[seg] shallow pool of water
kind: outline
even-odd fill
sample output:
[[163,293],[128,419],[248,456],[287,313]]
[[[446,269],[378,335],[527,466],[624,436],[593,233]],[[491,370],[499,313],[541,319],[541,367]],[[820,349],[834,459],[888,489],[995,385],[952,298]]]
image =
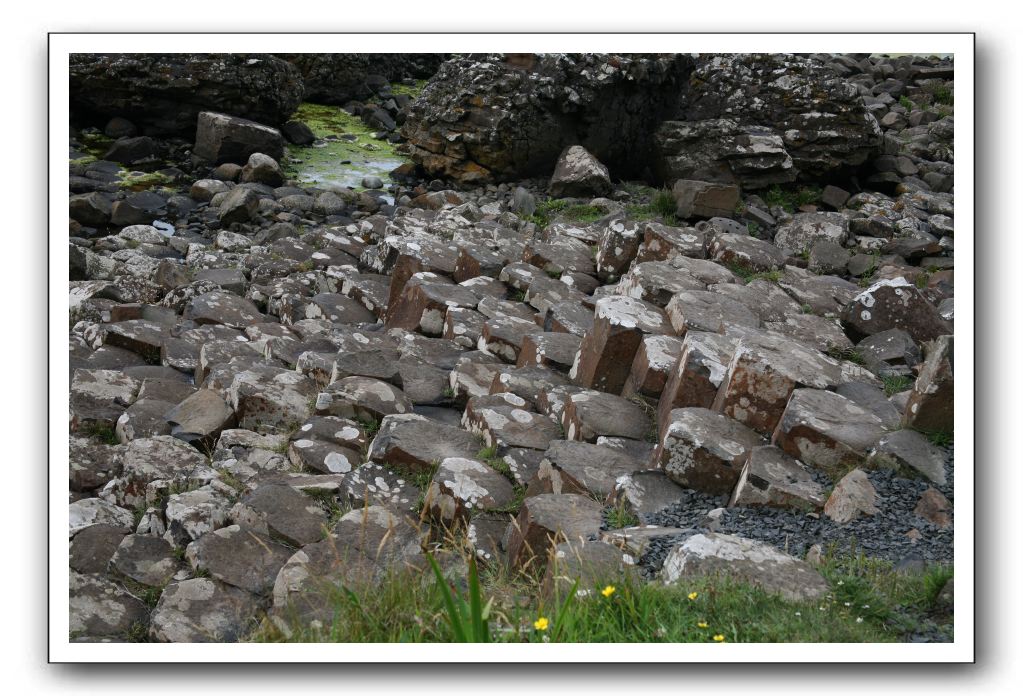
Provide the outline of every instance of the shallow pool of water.
[[[409,160],[396,152],[393,144],[373,138],[374,131],[358,118],[347,113],[341,107],[303,103],[293,117],[306,123],[318,138],[312,146],[301,147],[288,145],[288,160],[285,165],[287,176],[300,182],[322,186],[335,186],[363,190],[362,181],[365,176],[377,176],[383,181],[385,188],[391,183],[389,172]],[[385,196],[392,203],[391,197]]]

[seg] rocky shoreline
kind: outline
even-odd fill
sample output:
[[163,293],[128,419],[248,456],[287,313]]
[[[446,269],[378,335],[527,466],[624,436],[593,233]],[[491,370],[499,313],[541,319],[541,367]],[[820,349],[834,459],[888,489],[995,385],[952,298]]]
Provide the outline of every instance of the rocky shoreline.
[[[273,621],[330,622],[325,583],[371,583],[397,567],[428,572],[427,551],[457,575],[464,562],[451,546],[453,533],[485,564],[552,577],[559,558],[574,556],[584,577],[614,578],[635,571],[652,582],[722,573],[797,599],[821,595],[821,554],[862,553],[912,571],[953,557],[954,69],[950,59],[857,55],[207,54],[72,56],[69,155],[69,551],[71,639],[82,641],[245,641],[257,616]],[[356,168],[383,152],[406,161],[388,176]],[[357,187],[295,177],[332,164]],[[324,125],[296,119],[296,112],[323,115]]]

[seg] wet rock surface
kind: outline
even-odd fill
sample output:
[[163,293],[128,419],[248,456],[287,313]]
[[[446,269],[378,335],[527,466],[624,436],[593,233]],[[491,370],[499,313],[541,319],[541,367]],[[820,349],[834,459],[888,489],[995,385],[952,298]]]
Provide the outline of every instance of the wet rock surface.
[[[427,569],[424,553],[450,532],[464,533],[481,561],[559,578],[553,558],[579,576],[678,580],[690,573],[730,573],[791,597],[816,596],[821,582],[802,560],[813,546],[894,561],[950,565],[953,557],[954,235],[951,64],[930,59],[833,56],[466,55],[447,60],[420,54],[259,57],[208,76],[219,58],[100,57],[75,63],[69,167],[69,608],[76,637],[84,640],[243,641],[262,619],[330,620],[323,583],[374,581],[397,568]],[[360,176],[354,188],[294,180],[294,161],[328,141],[290,117],[302,89],[341,103],[390,146],[402,141],[412,161],[392,176]],[[186,83],[212,86],[202,101],[181,99],[163,76],[134,72],[160,60]],[[430,78],[417,99],[387,81]],[[251,81],[266,78],[270,87],[254,95]]]

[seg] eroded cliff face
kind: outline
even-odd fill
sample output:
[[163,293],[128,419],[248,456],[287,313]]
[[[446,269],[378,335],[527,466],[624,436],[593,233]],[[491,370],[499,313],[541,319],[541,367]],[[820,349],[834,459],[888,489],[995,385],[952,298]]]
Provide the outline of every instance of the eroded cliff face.
[[286,61],[268,54],[71,54],[70,59],[70,93],[72,114],[127,118],[148,135],[193,135],[199,112],[217,111],[276,126],[286,121],[303,99],[304,87],[300,71]]
[[641,175],[653,153],[653,132],[661,122],[677,113],[687,79],[695,64],[689,55],[634,54],[630,55],[588,54],[497,54],[467,56],[444,63],[411,109],[402,133],[410,142],[411,155],[430,175],[453,178],[462,182],[501,181],[552,171],[559,154],[568,145],[581,144],[619,175]]
[[806,56],[754,54],[705,55],[503,54],[461,58],[444,63],[410,111],[403,133],[411,145],[411,156],[430,174],[464,182],[508,180],[551,171],[559,153],[568,145],[580,144],[610,167],[614,177],[651,176],[664,180],[698,176],[747,184],[754,188],[862,165],[878,148],[881,132],[856,89],[822,61]]
[[432,76],[449,55],[441,53],[384,53],[368,54],[346,53],[316,54],[305,53],[301,54],[275,54],[296,67],[301,74],[305,87],[305,100],[322,104],[343,105],[353,100],[364,100],[373,96],[379,87],[388,83],[410,78],[425,79]]

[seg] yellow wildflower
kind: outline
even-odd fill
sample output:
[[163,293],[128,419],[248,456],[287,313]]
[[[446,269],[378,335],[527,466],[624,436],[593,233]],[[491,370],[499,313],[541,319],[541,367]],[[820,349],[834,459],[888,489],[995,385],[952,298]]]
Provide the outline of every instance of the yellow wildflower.
[[608,585],[602,590],[601,594],[605,597],[610,597],[617,589],[613,586]]
[[539,617],[534,623],[534,627],[536,630],[543,631],[547,630],[549,623],[547,618],[543,617]]
[[708,628],[708,623],[704,621],[701,621],[697,623],[698,628],[704,629]]
[[694,600],[698,597],[698,593],[694,591],[695,592],[691,592],[687,595],[689,600]]
[[716,642],[723,642],[725,639],[724,635],[720,634],[715,634],[712,639]]

